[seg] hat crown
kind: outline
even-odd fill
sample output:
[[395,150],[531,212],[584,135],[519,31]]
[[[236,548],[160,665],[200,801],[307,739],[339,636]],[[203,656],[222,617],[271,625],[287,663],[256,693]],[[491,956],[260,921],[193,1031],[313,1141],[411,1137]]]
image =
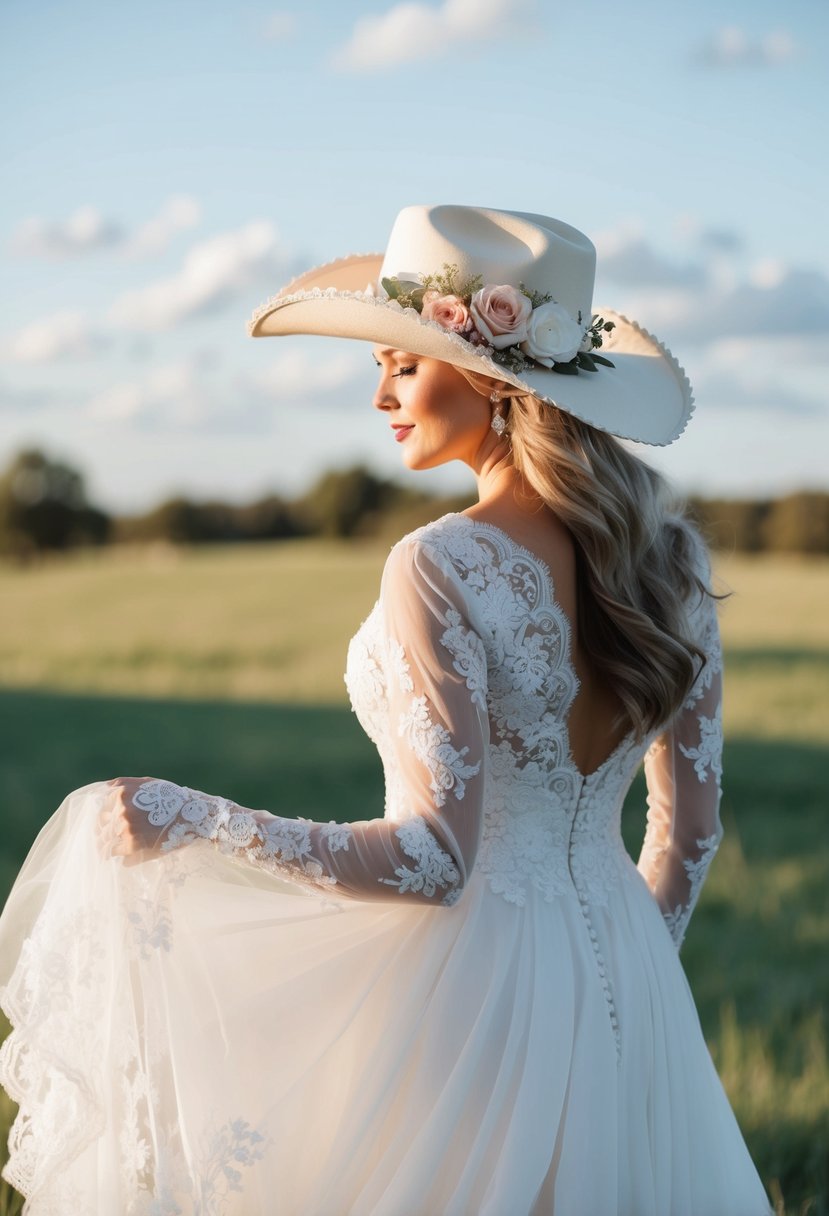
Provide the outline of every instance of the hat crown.
[[553,300],[565,307],[576,321],[580,313],[585,324],[590,322],[597,253],[591,241],[580,231],[556,219],[535,214],[454,205],[414,206],[403,209],[398,215],[389,238],[380,278],[416,279],[441,272],[445,264],[457,266],[459,283],[479,275],[484,285],[512,285],[550,296]]

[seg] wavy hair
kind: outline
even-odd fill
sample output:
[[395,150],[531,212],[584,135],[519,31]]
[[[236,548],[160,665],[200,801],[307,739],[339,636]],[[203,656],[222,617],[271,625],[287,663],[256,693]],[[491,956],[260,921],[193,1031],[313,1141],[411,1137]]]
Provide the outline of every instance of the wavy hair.
[[705,544],[663,476],[625,448],[618,439],[533,396],[512,392],[487,376],[458,368],[460,375],[487,397],[497,384],[504,403],[513,463],[524,479],[569,530],[575,542],[578,597],[578,631],[582,647],[596,669],[603,672],[623,705],[623,712],[639,738],[669,721],[684,703],[706,657],[691,635],[690,606],[698,601],[691,593],[717,598],[704,582],[707,560]]

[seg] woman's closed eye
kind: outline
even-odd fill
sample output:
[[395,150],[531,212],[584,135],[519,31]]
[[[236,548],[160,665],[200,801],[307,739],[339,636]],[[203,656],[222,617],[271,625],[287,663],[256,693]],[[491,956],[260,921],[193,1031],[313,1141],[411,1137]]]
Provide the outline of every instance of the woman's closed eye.
[[401,376],[412,375],[416,370],[417,364],[402,368],[397,373],[393,373],[392,378]]

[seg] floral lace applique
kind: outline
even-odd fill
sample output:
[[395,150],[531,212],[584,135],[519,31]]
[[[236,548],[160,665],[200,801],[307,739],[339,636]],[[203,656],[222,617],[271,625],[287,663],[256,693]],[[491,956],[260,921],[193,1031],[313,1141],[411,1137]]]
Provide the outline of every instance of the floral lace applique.
[[[336,885],[336,879],[327,873],[312,851],[312,829],[320,826],[303,817],[289,818],[248,811],[227,800],[158,780],[145,782],[134,798],[135,805],[146,812],[150,821],[162,825],[161,832],[165,836],[159,848],[164,853],[201,840],[213,841],[224,853],[238,853],[248,861],[272,872],[296,879],[298,875],[313,885],[328,887]],[[351,825],[332,822],[319,828],[329,851],[347,850],[352,836]]]
[[699,896],[700,891],[711,863],[717,851],[723,834],[721,830],[708,837],[695,841],[700,853],[697,859],[687,858],[683,859],[683,867],[690,881],[688,898],[685,904],[679,904],[673,909],[662,914],[677,948],[682,945],[688,923]]
[[722,775],[722,715],[721,706],[717,706],[714,716],[710,718],[699,714],[700,741],[698,746],[689,748],[679,743],[679,749],[685,757],[694,761],[694,769],[701,783],[707,780],[709,770],[713,773],[718,786]]
[[[395,833],[400,840],[404,852],[416,862],[416,868],[412,869],[402,866],[394,870],[399,881],[383,878],[378,881],[397,887],[400,893],[411,891],[419,892],[428,897],[434,897],[438,887],[443,889],[449,888],[449,896],[454,895],[460,880],[460,874],[451,856],[442,849],[424,820],[418,816],[402,823]],[[442,902],[450,902],[448,896]]]
[[[423,763],[430,773],[430,783],[435,807],[439,808],[445,804],[447,792],[451,791],[458,800],[463,799],[466,787],[465,782],[480,772],[480,761],[473,765],[464,764],[463,759],[469,752],[468,745],[456,750],[446,726],[432,721],[429,702],[425,695],[412,697],[407,709],[400,713],[398,728],[399,736],[406,739],[414,755]],[[388,653],[393,658],[395,674],[401,689],[410,693],[414,687],[403,646],[394,639],[388,641]],[[457,632],[460,617],[454,626]],[[452,641],[458,641],[456,632]]]
[[463,628],[460,613],[453,609],[448,609],[447,614],[448,627],[441,637],[441,642],[453,656],[454,669],[465,678],[467,687],[472,694],[472,702],[486,709],[487,666],[486,657],[481,640],[473,631]]
[[466,780],[476,775],[480,769],[480,761],[473,765],[466,765],[463,760],[470,750],[466,745],[458,751],[453,745],[449,733],[443,725],[432,722],[426,696],[414,697],[409,708],[400,714],[399,731],[400,736],[406,738],[413,752],[430,771],[430,784],[436,809],[444,805],[447,792],[451,790],[458,801],[464,797]]

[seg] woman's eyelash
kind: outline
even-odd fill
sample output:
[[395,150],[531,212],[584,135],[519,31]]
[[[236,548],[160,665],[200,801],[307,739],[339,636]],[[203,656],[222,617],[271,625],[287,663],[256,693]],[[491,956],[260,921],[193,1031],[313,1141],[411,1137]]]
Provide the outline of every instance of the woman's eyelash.
[[416,370],[417,365],[412,365],[408,367],[402,368],[396,373],[393,373],[392,378],[399,376],[402,376],[414,374]]

